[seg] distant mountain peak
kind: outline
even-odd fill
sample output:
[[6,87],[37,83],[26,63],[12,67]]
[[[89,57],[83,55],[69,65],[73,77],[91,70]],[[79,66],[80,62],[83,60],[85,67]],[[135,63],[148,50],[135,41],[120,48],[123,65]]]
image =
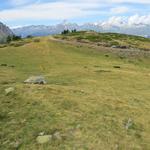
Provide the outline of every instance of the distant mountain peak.
[[64,20],[62,23],[54,25],[47,26],[43,25],[35,25],[22,27],[14,29],[13,28],[13,32],[17,35],[20,35],[24,37],[29,36],[27,35],[38,36],[45,36],[53,34],[58,34],[67,29],[70,30],[71,30],[75,29],[79,31],[84,30],[93,30],[99,32],[115,32],[120,33],[137,35],[144,36],[148,34],[149,37],[150,35],[150,25],[145,24],[140,22],[132,24],[131,24],[125,20],[118,18],[116,20],[111,19],[107,21],[101,22],[89,23],[91,22],[87,23],[80,25],[79,25],[75,23],[69,23],[68,21]]

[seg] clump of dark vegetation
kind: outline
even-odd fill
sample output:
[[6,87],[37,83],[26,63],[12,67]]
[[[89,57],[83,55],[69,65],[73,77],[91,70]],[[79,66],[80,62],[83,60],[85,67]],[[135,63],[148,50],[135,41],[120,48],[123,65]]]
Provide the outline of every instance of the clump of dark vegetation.
[[118,66],[113,66],[113,68],[121,69],[120,68],[122,67]]
[[62,34],[67,34],[72,33],[76,33],[78,31],[76,29],[72,30],[71,31],[67,29],[67,30],[62,31],[61,35]]
[[107,55],[106,53],[105,57],[109,57],[108,53]]
[[22,46],[26,43],[24,42],[16,42],[18,43],[14,42],[16,43],[11,43],[8,45],[16,47]]
[[[27,38],[23,39],[22,40],[21,36],[17,36],[13,35],[14,36],[8,36],[7,39],[7,43],[3,44],[0,44],[0,48],[4,48],[10,46],[19,47],[31,42],[32,41],[28,39],[33,37],[29,36]],[[40,42],[39,39],[38,42]]]
[[1,63],[3,64],[0,64],[1,67],[9,67],[14,68],[16,66],[14,65],[9,65],[5,63]]
[[4,48],[8,46],[6,44],[2,44],[1,43],[0,48]]
[[22,38],[23,37],[14,35],[12,36],[8,36],[7,39],[7,43],[10,43],[12,41],[18,41],[22,39]]
[[33,38],[33,36],[32,35],[28,35],[28,36],[25,37],[27,38]]
[[67,29],[67,30],[62,31],[61,35],[62,34],[67,34],[71,32]]
[[6,67],[7,65],[8,64],[4,64],[4,63],[0,65],[1,66],[2,66]]
[[40,39],[34,39],[34,42],[39,43],[40,41]]

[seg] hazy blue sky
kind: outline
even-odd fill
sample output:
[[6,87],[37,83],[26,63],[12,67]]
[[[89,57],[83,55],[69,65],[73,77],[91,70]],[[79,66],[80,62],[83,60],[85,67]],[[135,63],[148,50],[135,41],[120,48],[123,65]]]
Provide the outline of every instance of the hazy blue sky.
[[44,24],[46,25],[59,23],[63,21],[63,20],[67,20],[69,22],[83,23],[86,22],[97,22],[104,21],[108,20],[115,21],[116,18],[125,18],[129,20],[131,22],[141,22],[145,21],[146,23],[150,24],[150,0],[0,0],[0,21],[10,26],[15,26],[37,24]]

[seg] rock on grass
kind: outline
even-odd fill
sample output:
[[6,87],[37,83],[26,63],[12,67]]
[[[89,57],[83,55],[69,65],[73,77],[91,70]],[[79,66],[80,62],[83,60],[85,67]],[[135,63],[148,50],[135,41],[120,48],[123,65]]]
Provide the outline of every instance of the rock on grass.
[[25,79],[24,83],[29,84],[46,84],[45,78],[42,76],[33,76],[29,77],[26,81]]
[[13,93],[15,89],[14,87],[10,87],[6,89],[5,90],[5,94],[8,95],[11,93]]
[[52,138],[52,135],[44,135],[42,136],[38,136],[36,139],[37,143],[42,144],[46,143],[51,142]]

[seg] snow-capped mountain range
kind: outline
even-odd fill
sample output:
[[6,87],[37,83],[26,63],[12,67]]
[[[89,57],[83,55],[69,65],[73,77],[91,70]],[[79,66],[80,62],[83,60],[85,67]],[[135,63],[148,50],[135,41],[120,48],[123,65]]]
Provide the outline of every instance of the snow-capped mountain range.
[[122,33],[126,34],[137,35],[141,36],[150,37],[150,24],[138,23],[130,24],[126,22],[121,20],[116,22],[111,23],[113,22],[110,20],[106,22],[92,23],[86,23],[81,25],[74,23],[69,23],[65,22],[55,25],[46,26],[44,25],[35,25],[20,27],[11,29],[16,35],[20,35],[23,37],[25,37],[29,35],[36,36],[45,36],[54,34],[58,34],[62,32],[62,31],[66,29],[71,30],[75,29],[79,31],[84,30],[93,30],[99,32],[109,32]]

